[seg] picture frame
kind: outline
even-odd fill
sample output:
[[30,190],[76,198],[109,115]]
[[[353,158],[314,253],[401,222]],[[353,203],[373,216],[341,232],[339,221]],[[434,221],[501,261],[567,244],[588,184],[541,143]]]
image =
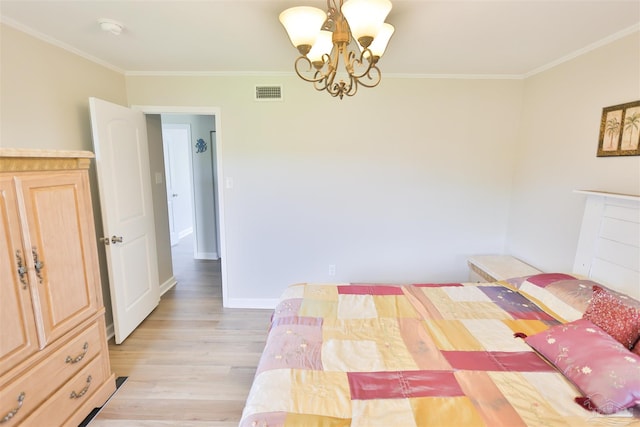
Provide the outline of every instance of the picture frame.
[[603,108],[601,119],[599,138],[597,153],[597,157],[620,156],[640,156],[640,101],[626,103]]

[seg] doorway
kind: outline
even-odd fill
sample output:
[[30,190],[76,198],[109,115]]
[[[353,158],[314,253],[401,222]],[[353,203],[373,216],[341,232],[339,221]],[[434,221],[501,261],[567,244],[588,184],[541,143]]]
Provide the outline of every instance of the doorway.
[[[180,242],[182,247],[191,242],[193,258],[197,260],[219,260],[217,244],[218,243],[217,216],[215,200],[215,117],[208,115],[170,114],[161,114],[162,131],[170,231],[172,248]],[[188,241],[183,241],[188,236]]]
[[[204,168],[206,172],[201,175],[194,172],[195,179],[192,179],[192,191],[194,202],[193,216],[194,258],[209,259],[219,259],[220,264],[223,304],[227,297],[227,283],[225,257],[224,222],[224,193],[218,184],[222,182],[223,173],[221,155],[221,128],[220,109],[216,107],[182,107],[160,106],[133,106],[132,108],[142,111],[147,117],[148,123],[152,122],[151,117],[157,117],[157,129],[160,134],[161,124],[173,122],[177,119],[190,123],[192,136],[190,145],[192,164],[194,171]],[[208,202],[214,212],[210,214],[198,206],[198,195],[203,195],[209,198]],[[151,175],[155,174],[157,185],[162,177],[157,175],[159,170],[164,175],[161,164],[160,169],[153,169]],[[166,253],[171,251],[168,234],[163,246]],[[206,130],[194,125],[194,121],[206,122]],[[213,236],[213,242],[203,239],[196,239],[201,235]],[[165,153],[157,153],[156,158],[161,163]],[[164,207],[156,206],[156,209],[166,209],[166,200]],[[155,148],[162,152],[161,144]],[[163,222],[168,228],[168,219]]]

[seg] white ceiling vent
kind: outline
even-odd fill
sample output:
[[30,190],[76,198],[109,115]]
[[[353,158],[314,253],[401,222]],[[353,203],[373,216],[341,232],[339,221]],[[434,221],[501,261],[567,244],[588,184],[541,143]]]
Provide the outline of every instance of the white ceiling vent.
[[282,92],[282,85],[256,85],[255,88],[255,101],[283,101]]

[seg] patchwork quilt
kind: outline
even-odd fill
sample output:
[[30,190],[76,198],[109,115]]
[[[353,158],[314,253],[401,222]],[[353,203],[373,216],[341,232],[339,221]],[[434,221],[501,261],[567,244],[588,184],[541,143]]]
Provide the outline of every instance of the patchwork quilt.
[[581,393],[566,377],[521,339],[561,323],[518,292],[499,283],[396,285],[358,284],[342,285],[298,284],[288,287],[274,312],[267,342],[240,423],[241,427],[284,426],[359,426],[365,427],[462,426],[525,426],[640,425],[640,420],[632,408],[609,415],[588,411],[574,401]]

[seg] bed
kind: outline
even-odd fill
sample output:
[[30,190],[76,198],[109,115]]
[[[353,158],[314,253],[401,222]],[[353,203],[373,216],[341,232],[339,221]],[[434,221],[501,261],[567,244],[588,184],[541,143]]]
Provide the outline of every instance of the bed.
[[294,284],[285,290],[273,314],[267,341],[240,422],[241,427],[284,426],[607,426],[640,426],[640,342],[640,255],[640,214],[638,197],[588,192],[574,273],[545,273],[488,283],[358,284]]

